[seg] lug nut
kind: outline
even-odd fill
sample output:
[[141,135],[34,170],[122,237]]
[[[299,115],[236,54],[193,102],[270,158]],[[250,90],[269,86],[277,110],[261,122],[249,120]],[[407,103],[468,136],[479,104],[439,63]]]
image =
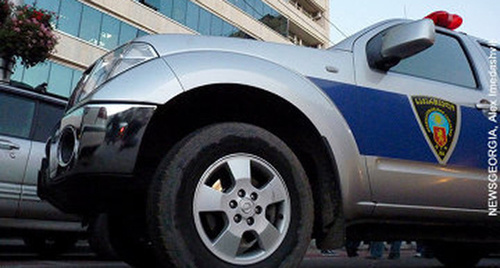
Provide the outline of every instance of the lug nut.
[[258,207],[255,207],[255,213],[260,214],[262,212],[262,208],[260,206],[256,206]]
[[238,214],[234,216],[234,220],[237,224],[238,223],[240,222],[242,218],[241,219],[241,215]]
[[235,200],[231,200],[229,204],[230,208],[234,208],[233,209],[237,207],[237,202]]
[[254,219],[251,217],[247,219],[247,224],[249,225],[253,225],[254,223]]
[[255,201],[255,199],[256,201],[258,197],[257,192],[256,194],[255,192],[251,194],[250,197],[251,199]]
[[243,197],[244,197],[246,193],[244,193],[246,192],[242,189],[238,191],[238,196],[242,198]]

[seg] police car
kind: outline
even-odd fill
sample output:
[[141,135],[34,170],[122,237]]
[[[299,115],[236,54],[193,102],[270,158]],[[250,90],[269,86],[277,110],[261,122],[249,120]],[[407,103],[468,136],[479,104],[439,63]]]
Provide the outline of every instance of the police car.
[[201,36],[165,35],[141,37],[105,55],[87,70],[73,94],[60,127],[47,144],[47,154],[39,186],[41,196],[67,212],[89,215],[100,212],[109,212],[110,240],[124,260],[135,266],[224,267],[237,266],[266,267],[294,267],[299,265],[312,238],[321,249],[340,248],[346,239],[363,240],[422,240],[432,247],[437,258],[449,267],[472,266],[494,249],[500,240],[497,201],[497,135],[496,54],[497,46],[453,30],[462,22],[459,16],[438,11],[422,21],[388,20],[369,27],[327,50],[322,50],[253,41]]

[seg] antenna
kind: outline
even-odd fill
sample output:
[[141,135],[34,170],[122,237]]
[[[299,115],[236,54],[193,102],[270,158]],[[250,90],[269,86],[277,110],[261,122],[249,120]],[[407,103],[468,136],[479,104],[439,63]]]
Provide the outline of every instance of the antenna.
[[404,18],[407,19],[408,19],[407,12],[407,8],[405,3],[404,6]]

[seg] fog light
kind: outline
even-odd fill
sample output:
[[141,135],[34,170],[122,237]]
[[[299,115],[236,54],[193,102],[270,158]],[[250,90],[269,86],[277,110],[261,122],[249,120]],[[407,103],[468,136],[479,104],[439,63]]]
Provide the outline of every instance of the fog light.
[[58,148],[57,153],[59,165],[62,167],[65,167],[70,164],[73,160],[75,156],[77,148],[77,138],[75,129],[72,127],[66,127],[62,132],[59,138]]

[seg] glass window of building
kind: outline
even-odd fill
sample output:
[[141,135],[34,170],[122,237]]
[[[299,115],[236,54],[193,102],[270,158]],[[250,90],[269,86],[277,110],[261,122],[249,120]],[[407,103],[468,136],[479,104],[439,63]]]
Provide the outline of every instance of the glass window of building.
[[73,70],[73,72],[71,84],[71,90],[69,95],[71,95],[72,92],[77,85],[83,73],[82,71],[77,70]]
[[118,45],[118,41],[120,30],[120,21],[108,15],[104,15],[102,21],[101,32],[100,36],[99,45],[108,49],[112,49],[116,47]]
[[222,35],[227,37],[231,37],[234,32],[236,32],[236,27],[233,26],[233,25],[226,23],[223,24]]
[[255,1],[255,3],[254,7],[256,14],[261,17],[265,15],[263,14],[267,14],[266,13],[264,10],[264,3],[261,1]]
[[82,75],[82,72],[54,62],[49,61],[35,66],[28,69],[18,63],[16,64],[15,71],[11,79],[14,85],[19,84],[33,88],[47,82],[47,92],[65,97],[68,97]]
[[142,30],[138,30],[137,35],[137,37],[141,37],[147,35],[148,35],[150,34]]
[[232,3],[237,7],[242,10],[245,11],[246,9],[246,5],[244,1],[245,0],[234,0],[230,1]]
[[34,88],[44,83],[47,83],[48,81],[49,74],[50,70],[50,63],[46,63],[42,64],[38,64],[33,67],[26,69],[25,69],[23,78],[22,82]]
[[78,36],[80,25],[83,4],[75,0],[65,0],[61,1],[61,5],[58,22],[57,27],[60,30],[66,33],[70,34],[74,36]]
[[158,9],[158,11],[166,16],[171,18],[172,17],[172,13],[174,0],[162,0],[159,6],[156,7],[160,7]]
[[13,69],[14,71],[11,77],[11,80],[21,82],[23,79],[24,72],[25,68],[20,64],[20,61],[16,61],[16,63]]
[[187,4],[187,11],[186,22],[186,26],[192,29],[198,29],[198,26],[200,9],[197,5],[190,1]]
[[288,36],[288,27],[289,21],[285,17],[275,10],[260,0],[226,0],[228,1],[236,6],[244,12],[248,14],[254,18],[260,21],[275,31],[282,35],[286,37]]
[[48,92],[58,95],[63,96],[69,96],[70,92],[72,89],[72,82],[73,70],[70,68],[59,64],[51,63],[50,75],[48,81],[48,87],[47,85]]
[[211,24],[211,33],[209,34],[216,36],[222,36],[222,32],[223,20],[216,16],[212,15]]
[[210,35],[210,31],[211,21],[212,14],[207,11],[201,8],[199,16],[198,32],[203,35]]
[[88,6],[84,5],[82,15],[82,23],[81,21],[83,27],[81,27],[79,37],[93,44],[98,45],[99,43],[99,37],[103,13],[100,12],[95,9]]
[[181,24],[185,24],[186,22],[187,4],[188,0],[175,0],[173,4],[172,20],[173,19]]
[[255,7],[256,5],[256,1],[254,0],[245,0],[245,7],[244,11],[252,16],[252,17],[257,18],[262,17],[262,14],[258,14],[256,11]]
[[121,23],[120,30],[119,40],[119,44],[123,44],[137,37],[137,32],[138,30],[134,27],[126,23]]
[[160,7],[161,0],[140,0],[142,1],[138,1],[140,2],[151,8],[155,10],[158,10],[159,5]]

